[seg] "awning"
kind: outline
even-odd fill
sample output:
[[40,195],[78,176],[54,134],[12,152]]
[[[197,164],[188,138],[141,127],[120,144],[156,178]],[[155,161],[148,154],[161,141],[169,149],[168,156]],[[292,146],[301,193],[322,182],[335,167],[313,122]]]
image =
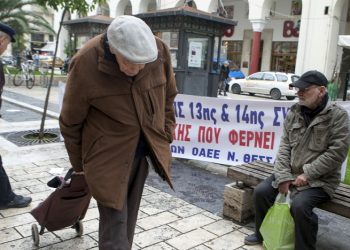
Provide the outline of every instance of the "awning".
[[40,49],[40,51],[47,52],[54,52],[55,48],[55,43],[48,43]]
[[350,49],[350,35],[339,35],[338,42],[338,46],[344,47],[345,48]]

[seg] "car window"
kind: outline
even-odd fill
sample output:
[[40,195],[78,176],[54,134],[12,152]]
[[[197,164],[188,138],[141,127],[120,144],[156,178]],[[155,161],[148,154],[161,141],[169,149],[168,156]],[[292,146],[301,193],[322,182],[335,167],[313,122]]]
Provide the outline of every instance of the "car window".
[[277,80],[277,81],[282,82],[287,82],[288,81],[288,77],[286,75],[276,74]]
[[265,73],[263,79],[263,80],[270,81],[274,81],[275,79],[273,75],[269,73]]
[[291,81],[293,82],[297,81],[300,77],[301,76],[294,75],[292,76],[291,77]]
[[261,80],[263,76],[263,73],[259,72],[257,73],[255,73],[249,76],[248,78],[251,80]]

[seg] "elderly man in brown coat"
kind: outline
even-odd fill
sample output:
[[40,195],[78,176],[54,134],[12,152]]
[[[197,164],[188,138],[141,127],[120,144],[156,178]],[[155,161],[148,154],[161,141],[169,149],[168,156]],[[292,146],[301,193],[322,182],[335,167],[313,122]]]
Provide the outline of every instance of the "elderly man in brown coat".
[[101,34],[87,42],[72,60],[69,71],[69,75],[60,118],[60,126],[72,166],[77,174],[84,174],[92,195],[97,201],[100,215],[99,234],[99,249],[131,249],[137,215],[144,185],[148,172],[148,165],[153,165],[157,173],[172,186],[170,169],[171,165],[170,145],[175,124],[175,118],[173,104],[177,91],[168,48],[162,41],[154,36],[149,28],[141,19],[131,16],[119,16],[110,25],[106,34]]

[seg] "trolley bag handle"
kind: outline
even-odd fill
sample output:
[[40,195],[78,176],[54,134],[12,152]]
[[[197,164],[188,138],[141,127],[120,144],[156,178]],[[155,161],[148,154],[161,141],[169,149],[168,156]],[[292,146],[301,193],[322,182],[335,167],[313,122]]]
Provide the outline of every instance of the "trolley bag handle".
[[74,168],[70,168],[66,174],[64,178],[60,176],[56,176],[47,183],[48,186],[54,188],[62,188],[66,181],[70,179],[74,170],[72,169]]

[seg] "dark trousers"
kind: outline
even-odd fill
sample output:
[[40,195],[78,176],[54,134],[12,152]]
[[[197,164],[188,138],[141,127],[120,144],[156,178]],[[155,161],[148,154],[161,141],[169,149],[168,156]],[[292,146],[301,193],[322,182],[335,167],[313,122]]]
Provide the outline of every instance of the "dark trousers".
[[[311,188],[296,193],[292,198],[291,211],[295,224],[295,250],[301,250],[316,249],[316,243],[318,227],[318,216],[313,212],[313,208],[320,204],[330,200],[329,195],[321,188]],[[274,180],[274,176],[272,175],[256,187],[254,192],[255,218],[256,233],[262,240],[262,237],[259,230],[263,220],[268,210],[273,204],[278,193],[278,190],[272,187],[272,181]]]
[[0,206],[2,205],[6,205],[6,204],[14,199],[15,195],[12,190],[9,180],[4,168],[3,167],[2,159],[0,155]]
[[148,166],[145,157],[134,158],[132,170],[129,180],[128,193],[122,210],[118,210],[111,208],[105,207],[98,203],[99,214],[100,212],[99,229],[99,250],[131,250],[137,218],[138,211],[146,178],[148,174]]

